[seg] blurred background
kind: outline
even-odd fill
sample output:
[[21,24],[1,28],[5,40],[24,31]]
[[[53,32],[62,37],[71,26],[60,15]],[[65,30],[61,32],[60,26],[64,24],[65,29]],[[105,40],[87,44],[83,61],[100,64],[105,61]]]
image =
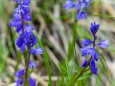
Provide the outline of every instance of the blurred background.
[[[81,42],[84,39],[92,39],[92,37],[90,31],[90,23],[95,21],[95,22],[100,24],[101,26],[97,34],[98,38],[98,41],[103,40],[108,40],[110,45],[109,48],[105,49],[98,49],[98,52],[100,56],[99,59],[100,59],[97,63],[97,64],[99,71],[99,76],[97,76],[93,75],[92,77],[87,79],[84,85],[80,85],[83,86],[115,86],[115,0],[92,0],[91,7],[87,9],[86,10],[88,16],[88,20],[82,20],[76,21],[75,17],[77,13],[76,9],[66,10],[63,7],[65,0],[31,0],[31,8],[32,22],[29,23],[33,25],[34,25],[39,38],[40,38],[43,44],[45,49],[49,56],[49,60],[52,76],[52,78],[53,86],[64,86],[63,83],[63,77],[61,77],[65,74],[66,76],[66,68],[64,69],[65,65],[64,61],[66,57],[67,59],[68,57],[68,65],[70,73],[70,77],[74,72],[77,72],[77,68],[76,66],[77,62],[80,66],[85,58],[81,58],[80,48],[82,47]],[[18,49],[15,44],[15,41],[18,36],[19,35],[15,32],[15,28],[11,28],[9,25],[9,21],[11,21],[14,8],[18,5],[11,0],[0,0],[0,86],[14,86],[16,80],[15,73],[17,70],[24,67],[24,64],[23,57]],[[39,86],[47,86],[48,84],[48,76],[43,56],[31,56],[31,59],[35,60],[40,65],[34,70],[35,71],[31,74],[33,78],[35,78]],[[71,44],[73,40],[73,36],[75,36],[76,40],[75,41],[76,55],[77,56],[73,57],[73,52],[71,49]],[[77,0],[73,0],[76,2],[77,4]],[[76,29],[75,31],[74,33],[74,29]]]

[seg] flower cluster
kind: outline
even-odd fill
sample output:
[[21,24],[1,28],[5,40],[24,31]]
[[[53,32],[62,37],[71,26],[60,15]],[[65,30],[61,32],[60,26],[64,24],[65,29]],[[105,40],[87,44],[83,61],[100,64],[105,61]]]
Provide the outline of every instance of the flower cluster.
[[[34,31],[34,27],[31,25],[27,24],[27,22],[32,20],[32,18],[29,13],[30,13],[30,0],[12,0],[17,3],[18,3],[18,5],[16,9],[15,8],[13,16],[14,20],[11,21],[10,24],[11,27],[15,27],[16,28],[16,32],[19,33],[19,37],[17,39],[16,44],[18,47],[19,48],[20,48],[21,53],[25,53],[23,52],[27,49],[29,52],[29,54],[37,54],[39,55],[43,53],[43,49],[39,47],[35,48],[34,49],[34,45],[36,45],[38,41],[36,37],[33,32]],[[26,68],[19,70],[16,74],[16,75],[18,79],[16,82],[16,86],[23,86],[25,81],[24,82],[24,78],[26,71],[26,69],[28,69],[27,67],[32,68],[38,67],[37,66],[37,64],[32,61],[28,58],[29,59],[28,61],[28,65],[26,67]],[[27,79],[30,85],[31,86],[36,86],[36,83],[34,79],[32,79],[29,75],[29,79]]]
[[[95,62],[98,61],[98,57],[99,57],[98,53],[96,51],[96,47],[98,46],[102,48],[107,48],[109,45],[107,40],[102,40],[101,42],[97,43],[96,42],[97,38],[96,34],[100,26],[101,25],[97,24],[94,22],[95,23],[91,23],[91,25],[90,30],[92,34],[94,39],[92,40],[86,40],[82,41],[82,43],[84,47],[82,48],[81,49],[82,56],[86,56],[86,55],[90,56],[90,58],[88,61],[87,59],[83,62],[82,67],[86,67],[89,66],[90,67],[93,74],[98,75],[98,70],[96,66]],[[92,47],[91,45],[92,43]]]
[[78,10],[79,11],[77,15],[76,14],[76,19],[79,19],[77,20],[82,19],[86,19],[87,17],[86,13],[84,11],[85,8],[88,8],[92,0],[78,0],[78,3],[76,4],[71,0],[66,0],[66,4],[65,2],[64,7],[66,9],[70,9],[75,7],[77,11]]

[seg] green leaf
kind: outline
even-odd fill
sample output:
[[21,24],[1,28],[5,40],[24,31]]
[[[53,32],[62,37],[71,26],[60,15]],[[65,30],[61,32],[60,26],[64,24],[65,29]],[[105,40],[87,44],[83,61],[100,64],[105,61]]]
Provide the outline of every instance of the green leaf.
[[[51,72],[49,62],[49,58],[50,58],[46,51],[45,52],[45,48],[43,54],[43,56],[45,61],[46,67],[48,72],[49,80],[48,86],[52,86],[52,85]],[[37,37],[39,46],[42,48],[44,48],[43,45],[38,36],[36,32],[34,32],[35,36]]]
[[93,74],[91,72],[83,76],[76,80],[83,80],[88,78],[92,76]]

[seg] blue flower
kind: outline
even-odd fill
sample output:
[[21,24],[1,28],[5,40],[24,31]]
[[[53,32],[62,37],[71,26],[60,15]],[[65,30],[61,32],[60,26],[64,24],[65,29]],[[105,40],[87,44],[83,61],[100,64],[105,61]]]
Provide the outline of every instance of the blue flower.
[[87,56],[85,55],[93,56],[95,53],[95,49],[93,47],[87,48],[89,47],[83,47],[85,48],[81,48],[82,57],[83,56]]
[[86,3],[84,2],[80,2],[80,0],[76,6],[76,10],[81,10],[85,8],[86,8]]
[[32,86],[36,86],[36,81],[32,78],[30,76],[29,81],[29,85]]
[[[20,49],[22,53],[24,52],[25,48],[25,46],[29,49],[35,45],[38,41],[36,37],[33,33],[32,31],[34,28],[28,25],[26,26],[25,27],[23,34],[20,34],[20,35],[16,42],[17,45]],[[26,29],[27,29],[27,30],[26,31]]]
[[87,6],[93,1],[91,0],[83,0],[83,2],[85,2]]
[[101,25],[97,24],[94,22],[95,23],[91,23],[91,25],[90,29],[93,35],[94,37],[97,32],[100,26]]
[[19,38],[17,39],[16,44],[20,49],[22,53],[25,51],[25,47],[23,34],[20,34]]
[[12,27],[16,27],[21,23],[20,20],[16,19],[15,19],[11,21],[10,22],[10,26]]
[[39,55],[43,53],[43,48],[38,47],[35,49],[31,49],[30,52],[32,54],[38,54]]
[[84,46],[88,46],[94,41],[90,40],[86,40],[82,41],[83,46],[86,47]]
[[28,49],[29,49],[35,45],[38,41],[35,35],[31,32],[25,32],[23,33],[24,37],[24,42]]
[[16,76],[19,78],[21,78],[24,74],[24,69],[20,69],[20,70],[16,72]]
[[99,61],[98,60],[99,55],[95,52],[94,56],[93,54],[93,58],[95,61]]
[[108,41],[107,40],[103,40],[97,45],[100,46],[102,48],[108,48],[109,46]]
[[36,62],[30,61],[29,63],[29,67],[31,68],[35,68],[39,65],[35,63]]
[[79,19],[77,20],[82,19],[86,19],[87,17],[86,13],[84,12],[80,12],[76,15],[76,19]]
[[14,14],[13,15],[14,19],[21,19],[21,13],[25,13],[24,12],[20,6],[19,6],[14,10]]
[[24,82],[24,80],[20,78],[16,81],[16,86],[23,86]]
[[32,18],[29,14],[25,14],[24,17],[25,20],[27,21],[31,21],[32,19]]
[[91,70],[93,74],[98,75],[98,70],[95,64],[94,60],[92,60],[90,64],[91,66]]
[[19,33],[22,29],[22,23],[21,23],[17,25],[16,32],[18,32]]
[[71,0],[66,0],[66,3],[64,4],[64,8],[67,9],[73,8],[75,5],[75,3]]
[[82,67],[86,67],[87,66],[89,61],[87,60],[85,60],[82,64],[81,68]]

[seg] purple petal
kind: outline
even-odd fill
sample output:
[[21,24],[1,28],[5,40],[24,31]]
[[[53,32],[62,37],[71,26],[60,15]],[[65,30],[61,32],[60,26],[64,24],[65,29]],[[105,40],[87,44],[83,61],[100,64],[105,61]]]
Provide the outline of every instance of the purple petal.
[[85,40],[83,41],[82,42],[83,46],[87,46],[91,44],[93,41],[91,40]]
[[19,78],[16,82],[16,86],[22,86],[24,82],[23,79]]
[[26,7],[30,5],[30,0],[24,0],[22,6],[25,7],[26,5]]
[[30,77],[29,80],[29,85],[32,86],[36,86],[36,82],[35,79],[34,79]]
[[81,67],[86,67],[88,64],[88,60],[85,60],[82,65]]
[[20,35],[16,42],[16,45],[20,48],[23,44],[24,42],[22,36]]
[[10,22],[10,26],[13,27],[17,27],[20,22],[20,20],[13,20]]
[[25,27],[24,25],[24,31],[27,32],[32,32],[35,28],[34,27],[30,25],[26,25]]
[[25,49],[25,45],[23,44],[20,48],[21,53],[24,53]]
[[86,47],[82,48],[81,49],[82,56],[84,56],[88,55],[93,56],[95,53],[95,49],[91,47],[90,48]]
[[27,15],[24,15],[24,19],[27,21],[31,21],[32,19],[32,18],[29,14],[25,14]]
[[23,44],[24,43],[22,33],[17,40],[16,43],[16,45],[20,48]]
[[31,68],[35,68],[39,65],[35,63],[36,62],[30,61],[29,63],[29,67]]
[[70,0],[66,0],[66,4],[65,2],[64,7],[66,9],[70,9],[74,7],[75,6],[74,2]]
[[87,17],[86,13],[84,12],[79,12],[76,16],[76,18],[77,20],[82,19],[86,19]]
[[39,48],[33,49],[31,49],[30,52],[32,54],[38,54],[39,55],[43,53],[43,48],[37,47]]
[[95,35],[97,32],[100,26],[101,25],[97,24],[94,22],[95,23],[91,23],[91,25],[90,29],[93,35]]
[[102,48],[108,48],[109,46],[108,41],[106,40],[101,41],[98,45],[99,46]]
[[17,32],[19,33],[20,32],[22,28],[22,24],[21,23],[17,26],[16,31]]
[[24,75],[24,69],[22,69],[18,71],[17,70],[16,75],[19,79],[20,78]]
[[98,58],[99,56],[96,52],[93,57],[94,60],[97,61],[98,61]]
[[23,7],[22,9],[24,10],[24,14],[28,14],[30,12],[30,8],[28,7]]
[[92,60],[90,64],[91,66],[91,70],[93,74],[98,75],[98,70],[95,64],[94,60]]

